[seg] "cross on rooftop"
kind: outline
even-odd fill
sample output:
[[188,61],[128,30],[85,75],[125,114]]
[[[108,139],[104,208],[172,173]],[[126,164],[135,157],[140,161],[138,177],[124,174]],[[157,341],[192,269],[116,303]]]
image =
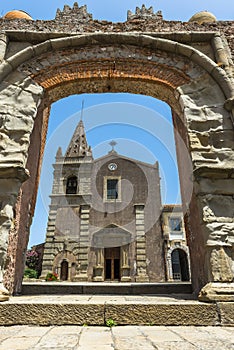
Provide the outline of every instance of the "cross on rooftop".
[[112,150],[110,151],[115,152],[115,149],[114,148],[117,144],[117,142],[113,140],[109,143],[112,148]]

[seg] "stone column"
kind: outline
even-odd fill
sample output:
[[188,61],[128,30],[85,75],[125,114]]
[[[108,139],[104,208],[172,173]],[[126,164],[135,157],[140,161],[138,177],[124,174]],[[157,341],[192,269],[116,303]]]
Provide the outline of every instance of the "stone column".
[[173,277],[172,264],[172,259],[171,257],[172,249],[168,250],[167,251],[166,257],[167,271],[167,281],[174,281]]
[[5,301],[9,299],[9,293],[4,286],[3,278],[5,269],[7,262],[7,254],[8,242],[9,234],[10,230],[14,228],[14,210],[17,199],[18,194],[23,181],[25,181],[28,177],[28,176],[24,169],[20,168],[7,168],[0,170],[0,301]]
[[224,222],[224,218],[220,219],[214,216],[209,207],[203,208],[204,212],[203,217],[208,223],[205,228],[209,230],[208,239],[206,243],[206,260],[208,269],[209,279],[210,282],[203,287],[199,295],[199,300],[211,302],[234,301],[234,279],[233,256],[233,235],[230,235],[230,232],[234,232],[234,224],[231,220]]
[[[216,194],[208,194],[200,196],[201,205],[202,209],[203,229],[206,238],[205,242],[206,256],[206,266],[208,274],[208,283],[201,289],[198,300],[211,302],[226,301],[234,301],[234,282],[233,253],[233,245],[234,241],[233,236],[234,229],[233,210],[234,198],[228,194],[224,195]],[[219,180],[222,187],[222,191],[228,191],[227,180]],[[233,188],[233,180],[230,181],[231,188]]]
[[135,207],[135,211],[136,233],[136,282],[149,282],[149,278],[147,273],[146,256],[146,243],[144,221],[144,204],[136,204]]
[[127,244],[121,247],[121,264],[122,262],[121,271],[121,282],[126,282],[131,281],[130,273],[129,258],[129,244]]
[[42,266],[42,270],[41,274],[40,279],[45,279],[47,273],[52,272],[53,268],[53,264],[55,256],[54,249],[54,242],[55,224],[57,209],[55,206],[51,205],[50,208],[47,226],[46,239],[44,250]]
[[67,281],[71,281],[71,264],[69,260],[68,262],[68,272]]
[[89,223],[90,209],[90,205],[86,204],[80,206],[80,235],[79,239],[80,243],[78,257],[78,265],[79,263],[78,271],[77,275],[76,275],[74,280],[77,281],[87,281],[88,279],[88,265],[89,263],[88,258],[88,254],[90,245],[89,234]]

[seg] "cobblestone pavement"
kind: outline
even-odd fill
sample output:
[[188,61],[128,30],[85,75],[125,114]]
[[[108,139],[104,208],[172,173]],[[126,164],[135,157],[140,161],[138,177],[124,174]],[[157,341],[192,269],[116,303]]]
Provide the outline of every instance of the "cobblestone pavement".
[[220,327],[168,326],[119,326],[110,328],[106,327],[70,326],[48,326],[44,327],[34,326],[10,326],[8,327],[0,326],[0,350],[46,350],[137,350],[178,350],[234,350],[234,327]]

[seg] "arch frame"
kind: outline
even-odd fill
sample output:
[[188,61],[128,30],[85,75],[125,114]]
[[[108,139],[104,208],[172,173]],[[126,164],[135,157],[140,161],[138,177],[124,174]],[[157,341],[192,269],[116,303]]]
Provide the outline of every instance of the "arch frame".
[[[2,156],[0,160],[1,181],[0,185],[3,189],[6,178],[11,179],[11,193],[4,193],[1,211],[2,220],[1,231],[8,235],[13,221],[13,209],[17,203],[21,202],[21,218],[25,214],[33,215],[33,209],[28,212],[25,207],[24,195],[16,200],[22,184],[29,174],[26,167],[29,168],[31,177],[22,187],[24,193],[29,193],[33,188],[36,193],[45,140],[50,104],[54,101],[50,92],[54,89],[62,89],[59,84],[45,87],[42,83],[38,83],[36,77],[26,73],[23,66],[31,60],[52,51],[57,52],[62,52],[68,48],[78,48],[90,46],[97,47],[114,44],[119,46],[142,47],[161,56],[182,58],[180,62],[191,61],[196,73],[200,70],[200,81],[198,76],[192,78],[190,73],[190,81],[179,86],[170,86],[169,80],[152,82],[152,77],[128,74],[122,78],[117,76],[114,71],[106,70],[107,76],[97,77],[90,75],[90,79],[113,82],[112,92],[119,91],[122,80],[129,81],[133,88],[135,82],[141,81],[146,84],[165,86],[167,91],[172,91],[176,111],[173,112],[175,128],[186,145],[192,161],[194,190],[190,204],[186,203],[186,184],[189,180],[188,173],[181,177],[182,195],[187,211],[195,213],[196,219],[200,221],[199,247],[194,239],[193,232],[196,226],[188,213],[186,224],[191,252],[202,253],[200,269],[205,266],[206,272],[199,281],[198,271],[193,271],[193,280],[194,292],[197,293],[205,283],[227,283],[233,291],[233,273],[231,265],[230,253],[233,249],[232,233],[234,224],[231,220],[230,209],[232,193],[231,187],[233,183],[232,170],[233,152],[230,139],[233,134],[233,106],[234,96],[232,84],[233,80],[228,71],[218,66],[213,60],[197,49],[187,45],[160,37],[141,34],[97,33],[99,34],[85,34],[46,40],[40,44],[32,45],[3,60],[0,66],[1,93],[0,100],[0,113],[4,115],[1,105],[4,97],[7,97],[5,107],[10,117],[10,122],[5,119],[3,123],[3,129]],[[201,118],[208,114],[208,110],[217,121],[223,118],[218,125],[219,136],[223,138],[221,146],[215,148],[211,140],[217,130],[210,125],[206,134],[198,128],[197,112]],[[35,172],[33,174],[30,154],[32,147],[36,143],[40,144]],[[20,96],[20,102],[16,105],[17,119],[12,112],[12,100],[9,93],[13,91],[15,97]],[[13,135],[17,131],[21,136],[20,140],[24,139],[23,145],[16,151]],[[203,83],[206,88],[206,95],[203,102],[209,102],[206,107],[200,105],[201,92],[199,88]],[[6,242],[1,242],[1,264],[2,270],[6,259]],[[180,151],[179,139],[177,145],[179,168],[181,168],[184,159]],[[214,98],[211,93],[210,84],[219,97],[218,106],[214,105]],[[224,202],[227,213],[223,215],[223,210],[217,206],[217,201],[221,198]],[[207,159],[202,159],[202,151],[207,157],[206,147],[207,141],[211,151]],[[29,107],[23,114],[20,107],[29,99]],[[42,138],[35,136],[37,122]],[[14,123],[19,124],[16,131],[12,128]],[[22,125],[27,119],[28,124],[27,129]],[[218,159],[217,163],[213,160],[215,154]],[[215,146],[219,145],[219,140],[215,140]],[[202,113],[202,107],[206,109],[206,113]],[[188,125],[195,125],[190,130]],[[30,198],[33,208],[35,203]],[[225,299],[225,293],[220,297]],[[198,95],[196,100],[194,92]]]
[[183,244],[178,246],[179,245],[174,244],[168,250],[166,256],[166,257],[167,277],[169,281],[174,281],[173,275],[172,262],[172,255],[173,251],[177,249],[181,249],[186,255],[187,259],[189,276],[189,280],[191,280],[191,268],[190,263],[189,250],[188,246],[184,245]]

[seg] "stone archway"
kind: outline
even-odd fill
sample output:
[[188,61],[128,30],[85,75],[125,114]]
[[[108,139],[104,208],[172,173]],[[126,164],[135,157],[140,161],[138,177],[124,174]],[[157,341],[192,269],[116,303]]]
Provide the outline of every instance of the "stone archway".
[[171,258],[172,272],[173,280],[185,281],[189,281],[189,273],[188,258],[186,253],[183,249],[179,248],[175,248],[171,253]]
[[[69,251],[62,252],[62,251],[54,255],[53,261],[52,272],[55,272],[60,280],[65,281],[65,280],[72,281],[74,280],[76,273],[76,256],[72,253]],[[42,275],[40,278],[44,279],[46,275],[47,271],[46,270],[42,271]]]
[[[6,260],[7,238],[10,232],[8,251],[12,259],[5,274],[6,285],[15,291],[20,289],[23,264],[22,255],[27,243],[27,235],[23,239],[23,232],[29,228],[34,209],[50,107],[51,103],[70,94],[86,92],[120,92],[143,93],[163,100],[171,106],[176,134],[176,144],[180,177],[183,205],[186,212],[186,228],[190,250],[193,289],[196,294],[207,282],[219,282],[228,283],[231,289],[233,278],[233,200],[233,131],[232,114],[233,90],[230,76],[209,57],[194,47],[191,37],[188,45],[180,42],[180,37],[177,32],[176,40],[169,40],[164,36],[124,33],[100,34],[88,34],[52,39],[46,37],[39,39],[39,44],[32,44],[3,61],[0,67],[1,75],[0,112],[2,116],[0,169],[1,207],[1,230],[3,238],[1,242],[0,265],[3,270]],[[193,198],[187,198],[187,188],[193,182]],[[202,42],[211,40],[210,36],[199,34]],[[212,54],[218,56],[217,44]],[[183,144],[185,144],[189,157],[185,154]],[[16,274],[16,264],[20,267]],[[191,163],[193,175],[191,180]]]
[[[191,270],[189,252],[188,247],[183,245],[173,245],[168,251],[166,257],[166,261],[167,277],[168,281],[173,281],[177,279],[183,281],[189,281],[191,278]],[[176,276],[179,278],[174,277],[174,273],[179,273],[180,275],[181,276]],[[173,262],[177,264],[177,266],[173,266]]]

